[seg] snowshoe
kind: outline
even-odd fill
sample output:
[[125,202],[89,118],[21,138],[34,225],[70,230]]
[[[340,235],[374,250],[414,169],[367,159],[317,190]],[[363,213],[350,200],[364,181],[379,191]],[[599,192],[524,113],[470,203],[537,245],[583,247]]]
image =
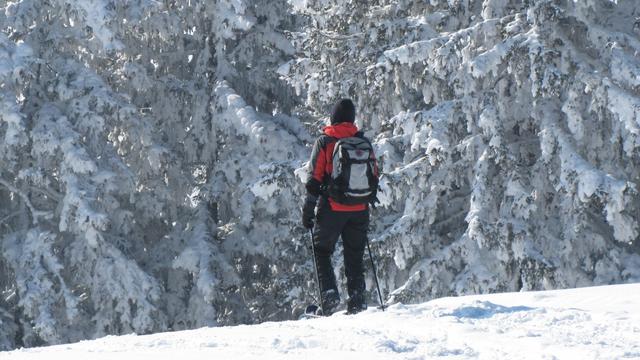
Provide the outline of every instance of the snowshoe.
[[299,316],[299,319],[303,319],[316,318],[323,317],[322,309],[317,305],[316,304],[312,304],[307,306],[304,312],[304,313]]
[[349,304],[347,308],[346,314],[349,315],[354,315],[363,311],[367,310],[367,304],[365,303],[363,304]]
[[315,315],[319,316],[323,315],[322,313],[322,309],[317,305],[315,304],[311,304],[307,306],[305,310],[305,314],[311,315]]

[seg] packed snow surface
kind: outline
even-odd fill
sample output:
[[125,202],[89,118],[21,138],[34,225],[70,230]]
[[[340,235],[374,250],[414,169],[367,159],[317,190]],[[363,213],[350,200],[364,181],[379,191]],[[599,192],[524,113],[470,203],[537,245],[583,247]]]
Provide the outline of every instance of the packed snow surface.
[[554,291],[510,293],[440,299],[417,305],[393,305],[384,312],[377,309],[371,309],[356,316],[349,316],[339,313],[327,318],[265,323],[259,325],[211,328],[143,336],[130,335],[117,337],[111,336],[92,341],[85,341],[75,344],[26,349],[0,353],[1,359],[62,359],[66,360],[83,359],[151,359],[155,360],[192,359],[427,359],[435,358],[477,359],[640,359],[640,283]]

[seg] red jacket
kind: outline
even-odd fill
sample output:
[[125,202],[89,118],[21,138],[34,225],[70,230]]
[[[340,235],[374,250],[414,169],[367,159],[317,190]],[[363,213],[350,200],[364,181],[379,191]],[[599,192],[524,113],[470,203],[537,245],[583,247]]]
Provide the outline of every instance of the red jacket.
[[[355,136],[359,131],[357,127],[352,123],[348,122],[342,122],[335,125],[324,127],[324,135],[320,136],[316,141],[313,148],[310,162],[309,177],[306,187],[309,193],[315,196],[319,196],[321,191],[321,186],[330,175],[333,169],[332,158],[334,147],[337,139]],[[329,202],[332,210],[337,211],[361,211],[367,209],[367,204],[348,205],[340,204],[329,197]],[[378,176],[377,164],[375,170],[375,175]]]

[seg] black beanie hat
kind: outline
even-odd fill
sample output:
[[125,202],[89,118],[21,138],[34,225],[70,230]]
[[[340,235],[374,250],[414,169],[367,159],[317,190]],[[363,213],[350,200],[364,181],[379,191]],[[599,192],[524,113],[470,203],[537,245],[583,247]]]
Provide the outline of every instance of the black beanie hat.
[[332,125],[343,122],[348,122],[353,123],[355,120],[355,107],[353,103],[350,99],[343,99],[335,104],[331,117],[331,123]]

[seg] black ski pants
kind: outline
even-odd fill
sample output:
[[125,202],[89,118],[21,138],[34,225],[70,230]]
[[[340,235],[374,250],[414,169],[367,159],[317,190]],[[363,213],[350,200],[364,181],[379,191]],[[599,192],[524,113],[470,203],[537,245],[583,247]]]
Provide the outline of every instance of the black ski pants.
[[338,238],[342,235],[345,272],[350,302],[363,302],[365,287],[363,260],[364,250],[366,246],[369,221],[369,210],[349,212],[339,211],[333,211],[325,197],[321,197],[316,218],[314,234],[314,242],[320,287],[322,292],[333,289],[337,292],[336,280],[331,260]]

